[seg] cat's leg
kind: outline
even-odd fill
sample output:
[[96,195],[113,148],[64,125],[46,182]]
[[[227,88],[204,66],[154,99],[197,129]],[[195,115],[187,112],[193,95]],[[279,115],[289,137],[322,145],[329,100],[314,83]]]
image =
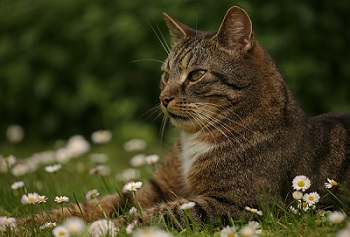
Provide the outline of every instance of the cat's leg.
[[[125,226],[128,224],[136,222],[139,226],[147,226],[153,223],[159,225],[172,226],[177,229],[180,230],[187,227],[189,223],[194,222],[199,224],[203,223],[220,224],[228,224],[231,218],[236,219],[241,218],[249,220],[253,214],[244,210],[244,207],[239,207],[232,202],[213,197],[198,196],[193,198],[179,198],[178,200],[166,202],[161,202],[137,211],[137,212],[121,218],[114,219],[113,221],[116,226]],[[190,203],[191,201],[194,206],[186,207],[182,204]]]

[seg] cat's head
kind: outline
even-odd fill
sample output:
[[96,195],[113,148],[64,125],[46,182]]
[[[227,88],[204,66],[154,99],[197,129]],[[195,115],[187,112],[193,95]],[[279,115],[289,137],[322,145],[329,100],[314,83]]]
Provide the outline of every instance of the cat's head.
[[162,66],[161,89],[160,100],[162,109],[165,115],[169,117],[172,124],[184,131],[192,133],[218,124],[229,113],[237,114],[237,120],[245,115],[244,113],[257,103],[254,98],[256,91],[254,69],[251,51],[255,48],[251,21],[248,15],[242,8],[235,6],[228,10],[218,31],[214,33],[202,32],[191,28],[165,14],[169,30],[172,37],[172,49]]

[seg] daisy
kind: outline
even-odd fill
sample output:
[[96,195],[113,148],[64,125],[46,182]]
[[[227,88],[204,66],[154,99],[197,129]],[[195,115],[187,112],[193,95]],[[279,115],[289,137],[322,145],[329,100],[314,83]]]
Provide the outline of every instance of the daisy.
[[301,200],[303,196],[303,193],[299,191],[294,191],[292,194],[293,198],[296,200]]
[[300,176],[297,176],[293,179],[292,184],[293,188],[296,190],[300,190],[304,192],[306,190],[311,186],[311,182],[310,179],[303,175],[298,175]]
[[46,203],[46,201],[48,198],[44,195],[39,195],[38,198],[37,202],[40,203]]
[[245,208],[246,210],[259,215],[262,216],[263,214],[264,213],[260,210],[246,206]]
[[13,175],[19,177],[17,176],[22,176],[28,173],[30,170],[28,166],[28,165],[21,163],[19,163],[15,165],[12,169],[12,173]]
[[48,222],[46,223],[41,226],[40,225],[40,229],[52,228],[57,226],[57,223],[55,222]]
[[105,176],[110,174],[111,170],[108,166],[104,165],[98,165],[94,167],[89,170],[89,174],[92,175],[96,174],[100,175]]
[[115,176],[115,178],[119,181],[126,182],[137,179],[140,177],[140,171],[137,169],[131,168],[127,168],[120,173]]
[[132,139],[126,142],[125,142],[123,146],[125,151],[130,152],[139,151],[144,150],[147,146],[146,142],[144,140],[140,139]]
[[131,223],[127,225],[126,229],[125,229],[127,234],[131,234],[135,228],[136,224],[137,226],[138,221],[136,220],[132,221]]
[[316,192],[312,192],[307,194],[306,194],[301,198],[310,206],[312,206],[318,202],[320,198],[320,195]]
[[132,167],[140,167],[145,165],[146,163],[146,156],[143,154],[140,154],[136,155],[130,159],[130,163]]
[[103,220],[99,220],[92,223],[90,226],[88,231],[91,237],[97,237],[106,236],[115,237],[117,234],[119,230],[120,229],[116,227],[114,223],[108,220],[104,219]]
[[332,212],[328,215],[328,219],[331,224],[337,224],[343,222],[346,216],[343,212],[335,211],[333,212]]
[[170,237],[174,236],[170,233],[160,229],[153,227],[146,227],[148,228],[140,229],[138,230],[133,233],[132,237]]
[[83,136],[79,135],[75,135],[69,139],[66,147],[68,150],[71,157],[78,157],[84,154],[90,150],[90,145],[89,143]]
[[58,226],[54,228],[52,232],[55,237],[70,237],[70,234],[67,228],[63,226]]
[[292,213],[296,215],[297,214],[300,212],[295,208],[296,207],[290,206],[290,208],[289,208]]
[[91,161],[95,163],[106,163],[108,161],[108,157],[107,154],[101,153],[92,153],[94,154],[90,154],[89,157],[90,161]]
[[260,235],[262,233],[260,225],[258,222],[252,221],[253,222],[249,222],[248,225],[242,227],[239,232],[241,237],[254,237]]
[[65,196],[56,196],[54,199],[55,202],[58,203],[69,202],[69,198]]
[[76,217],[72,217],[65,219],[65,221],[63,222],[63,226],[67,229],[70,234],[74,236],[80,236],[84,230],[86,225],[84,221],[80,218]]
[[158,162],[159,160],[159,156],[155,154],[151,155],[145,157],[145,161],[148,165],[152,165]]
[[4,216],[0,216],[0,232],[2,231],[6,231],[7,228],[16,228],[16,219],[11,217]]
[[93,189],[93,190],[88,191],[86,195],[86,199],[88,200],[92,199],[97,198],[100,194],[97,189]]
[[332,179],[327,178],[327,181],[329,181],[324,183],[325,188],[330,189],[335,186],[338,186],[338,182]]
[[8,167],[11,167],[16,163],[17,159],[14,155],[10,155],[8,156],[4,158],[3,158]]
[[235,237],[237,233],[236,227],[234,225],[232,226],[228,226],[227,224],[227,226],[223,228],[220,232],[220,237]]
[[21,202],[23,205],[28,204],[34,204],[38,202],[39,195],[37,194],[39,193],[28,193],[27,195],[25,194],[22,196],[21,201]]
[[16,181],[18,182],[14,182],[11,186],[11,189],[14,190],[24,187],[24,182],[22,181]]
[[196,203],[195,202],[191,202],[190,200],[190,202],[182,204],[180,207],[181,210],[185,210],[190,209],[194,207],[195,207]]
[[60,148],[55,152],[54,156],[57,162],[58,162],[62,164],[68,163],[71,159],[72,158],[69,150],[65,147],[61,148]]
[[142,187],[142,182],[137,182],[131,181],[127,183],[126,183],[123,188],[122,191],[124,193],[129,192],[133,192],[138,191],[136,190]]
[[18,143],[22,141],[24,137],[24,129],[20,125],[14,124],[9,126],[8,127],[6,131],[6,135],[9,142],[14,144]]
[[106,143],[110,141],[112,137],[112,135],[111,131],[107,130],[101,130],[93,132],[91,136],[91,140],[96,144],[101,144]]
[[49,173],[54,173],[61,169],[62,165],[61,167],[61,164],[53,164],[55,165],[47,166],[45,167],[45,171]]

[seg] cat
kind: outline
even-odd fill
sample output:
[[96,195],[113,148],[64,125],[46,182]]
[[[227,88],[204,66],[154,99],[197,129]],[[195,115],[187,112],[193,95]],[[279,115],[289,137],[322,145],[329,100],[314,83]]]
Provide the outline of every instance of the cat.
[[[160,219],[179,228],[185,226],[187,216],[180,209],[182,204],[192,202],[196,205],[187,211],[193,220],[202,223],[221,224],[230,219],[249,219],[252,214],[244,210],[246,206],[256,208],[272,205],[281,205],[292,200],[291,195],[293,191],[291,182],[297,175],[306,175],[312,182],[312,191],[317,191],[323,198],[327,192],[323,184],[329,178],[335,179],[346,189],[350,190],[350,114],[340,113],[326,114],[309,118],[299,106],[271,58],[265,50],[254,38],[251,21],[245,10],[237,6],[232,6],[227,12],[218,31],[211,33],[194,30],[164,13],[171,37],[172,48],[162,66],[160,105],[162,111],[172,124],[182,132],[170,152],[145,186],[132,195],[128,193],[113,194],[79,204],[75,204],[64,210],[55,210],[43,215],[39,214],[33,219],[28,217],[25,222],[33,221],[41,223],[50,220],[58,220],[71,215],[81,216],[89,222],[102,218],[111,218],[116,225],[121,226],[136,220],[141,225],[148,225],[153,221]],[[125,207],[137,206],[143,211],[130,215],[122,215]],[[337,195],[345,204],[349,204],[350,200],[339,189]],[[326,205],[334,204],[329,195],[321,201]]]

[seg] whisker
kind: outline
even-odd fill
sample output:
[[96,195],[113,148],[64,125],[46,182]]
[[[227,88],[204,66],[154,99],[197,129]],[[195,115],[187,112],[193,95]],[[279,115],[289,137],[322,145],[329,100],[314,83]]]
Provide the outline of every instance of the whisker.
[[[147,18],[146,19],[146,20],[150,26],[152,30],[155,34],[162,47],[167,54],[168,56],[170,53],[170,49],[166,42],[161,41],[164,40],[164,36],[163,35],[159,29],[159,28],[156,22],[154,21],[159,31],[158,33],[156,30]],[[159,36],[159,32],[160,33],[162,37]]]

